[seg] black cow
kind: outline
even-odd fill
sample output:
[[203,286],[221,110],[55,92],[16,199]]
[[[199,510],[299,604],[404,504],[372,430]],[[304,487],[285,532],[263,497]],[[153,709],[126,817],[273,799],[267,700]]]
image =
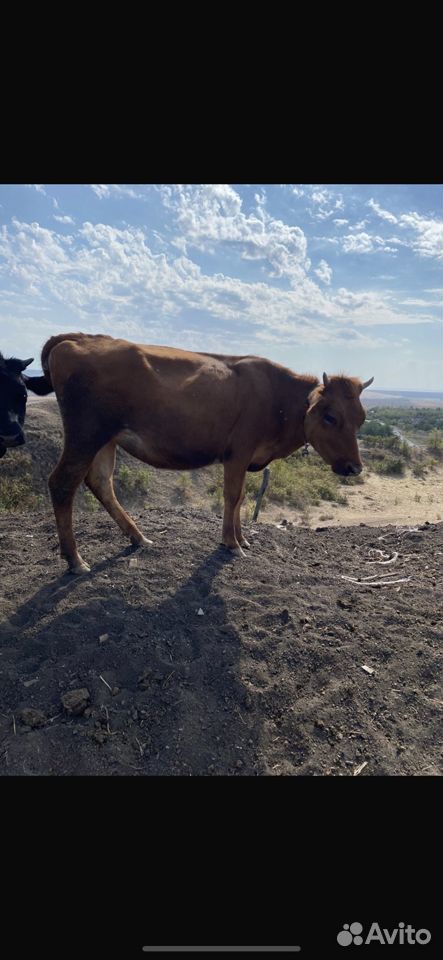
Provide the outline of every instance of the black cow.
[[27,366],[33,362],[33,358],[22,360],[15,358],[5,359],[0,352],[0,458],[5,455],[7,448],[21,446],[25,441],[23,430],[27,400],[26,379],[22,375]]

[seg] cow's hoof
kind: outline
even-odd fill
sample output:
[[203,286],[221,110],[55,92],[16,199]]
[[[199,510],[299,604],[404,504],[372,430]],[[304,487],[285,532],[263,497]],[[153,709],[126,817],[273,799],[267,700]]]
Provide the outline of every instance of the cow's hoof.
[[91,568],[86,562],[82,561],[81,562],[76,564],[77,565],[69,567],[69,573],[75,575],[80,575],[85,573],[90,572]]
[[240,546],[245,548],[246,549],[250,549],[250,544],[245,538],[242,538],[241,542],[240,540]]
[[140,549],[144,549],[146,548],[154,545],[154,542],[152,540],[148,539],[143,536],[141,540],[139,541],[133,541],[133,546]]
[[236,557],[240,557],[244,558],[247,556],[240,545],[232,550],[232,552]]
[[246,555],[242,549],[243,548],[239,545],[234,547],[226,547],[226,545],[224,545],[227,552],[229,556],[234,557],[242,557],[242,558],[246,557]]

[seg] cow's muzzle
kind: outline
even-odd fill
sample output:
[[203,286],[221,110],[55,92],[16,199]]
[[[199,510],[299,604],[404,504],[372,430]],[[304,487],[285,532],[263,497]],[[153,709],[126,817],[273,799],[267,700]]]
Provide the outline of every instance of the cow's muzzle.
[[21,431],[12,435],[0,435],[0,446],[4,447],[9,448],[20,446],[25,443],[25,439],[23,434]]
[[343,463],[335,464],[332,468],[334,473],[340,476],[356,476],[360,474],[362,470],[362,465],[354,462],[349,461]]

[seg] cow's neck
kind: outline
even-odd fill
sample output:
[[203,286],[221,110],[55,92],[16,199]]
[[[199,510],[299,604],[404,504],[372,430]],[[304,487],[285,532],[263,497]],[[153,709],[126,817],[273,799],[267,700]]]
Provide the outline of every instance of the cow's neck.
[[276,444],[279,457],[285,457],[306,444],[306,439],[304,425],[305,418],[309,404],[309,395],[319,382],[311,378],[305,378],[294,376],[285,387],[281,396],[278,410],[279,428]]

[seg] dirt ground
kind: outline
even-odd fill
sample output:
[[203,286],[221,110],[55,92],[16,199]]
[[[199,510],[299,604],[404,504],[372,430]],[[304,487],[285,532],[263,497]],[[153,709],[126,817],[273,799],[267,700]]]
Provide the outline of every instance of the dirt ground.
[[[66,574],[59,558],[52,514],[0,514],[0,771],[2,775],[173,775],[272,775],[440,775],[442,771],[441,611],[442,523],[410,526],[354,526],[314,529],[258,523],[247,528],[252,543],[246,559],[232,558],[219,544],[221,519],[184,507],[156,508],[133,512],[144,532],[154,540],[154,546],[141,553],[128,548],[116,526],[104,512],[77,515],[75,526],[81,552],[92,565],[91,573],[78,578]],[[64,695],[86,689],[75,714]]]
[[346,505],[323,502],[319,505],[310,507],[306,516],[301,516],[300,511],[268,503],[261,517],[262,521],[277,523],[283,518],[299,523],[308,521],[310,526],[316,526],[323,523],[329,526],[345,526],[363,523],[375,526],[382,524],[411,525],[422,523],[426,519],[430,522],[440,522],[443,518],[443,471],[440,467],[431,471],[422,479],[415,478],[409,470],[405,477],[380,476],[374,473],[364,472],[364,484],[345,488],[345,493],[348,501]]

